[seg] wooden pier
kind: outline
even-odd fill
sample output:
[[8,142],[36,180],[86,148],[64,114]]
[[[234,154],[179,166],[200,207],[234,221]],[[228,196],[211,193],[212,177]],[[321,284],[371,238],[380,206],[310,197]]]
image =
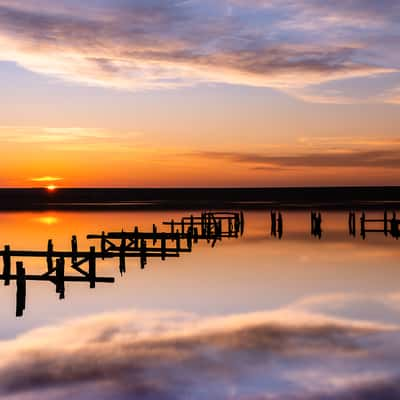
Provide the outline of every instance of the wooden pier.
[[[54,252],[50,255],[46,252],[26,251],[14,251],[10,249],[10,246],[6,245],[1,253],[3,260],[3,272],[0,276],[0,280],[4,281],[5,286],[9,286],[11,281],[16,281],[16,317],[22,316],[25,308],[26,300],[26,281],[46,281],[54,284],[60,299],[65,299],[65,282],[87,282],[91,288],[95,288],[97,283],[114,283],[114,277],[101,277],[97,276],[96,267],[96,252],[94,247],[91,247],[89,252],[84,253],[72,252]],[[12,257],[23,257],[32,258],[37,257],[42,258],[46,258],[46,272],[39,274],[27,274],[23,261],[17,261],[15,274],[12,273]],[[75,275],[65,275],[66,269],[74,271]],[[69,264],[69,268],[66,267],[66,261],[69,257],[74,260]],[[52,261],[56,256],[55,265],[49,261],[50,257]],[[87,263],[87,270],[82,266]]]
[[396,216],[395,212],[392,213],[392,216],[389,220],[387,209],[384,212],[383,218],[367,218],[365,212],[363,212],[360,218],[360,231],[361,237],[365,240],[367,233],[382,233],[386,236],[390,235],[391,236],[396,239],[399,239],[400,235],[400,230],[399,228],[400,224],[400,220]]
[[[139,258],[141,270],[145,268],[149,258],[158,258],[164,261],[168,258],[178,257],[183,253],[190,253],[194,244],[202,240],[212,243],[213,247],[218,240],[225,238],[237,238],[243,234],[244,218],[243,213],[235,213],[221,212],[215,213],[207,212],[197,216],[184,217],[178,223],[174,220],[162,223],[170,226],[170,232],[159,232],[154,224],[151,232],[141,232],[137,226],[130,232],[121,231],[87,235],[88,240],[100,240],[100,251],[97,251],[95,246],[91,246],[89,251],[79,251],[77,238],[74,234],[71,239],[71,250],[65,251],[55,251],[52,239],[48,240],[47,250],[17,250],[11,249],[10,245],[5,245],[0,254],[3,260],[3,272],[0,276],[0,280],[4,281],[5,286],[9,286],[11,281],[16,281],[16,317],[22,316],[26,306],[26,281],[46,281],[54,284],[60,299],[65,299],[65,282],[87,282],[91,288],[95,288],[97,283],[114,283],[114,277],[99,277],[96,270],[98,258],[102,260],[115,258],[119,258],[119,270],[122,276],[126,271],[126,258]],[[24,262],[20,259],[29,259],[36,258],[43,259],[45,272],[38,274],[28,274]],[[17,259],[13,273],[13,259]]]

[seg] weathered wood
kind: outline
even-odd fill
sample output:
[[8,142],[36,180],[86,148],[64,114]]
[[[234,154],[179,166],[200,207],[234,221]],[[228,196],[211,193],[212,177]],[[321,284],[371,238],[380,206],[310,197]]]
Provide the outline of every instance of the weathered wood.
[[65,297],[65,263],[64,258],[58,258],[56,261],[56,293],[58,293],[60,299],[64,299]]
[[16,297],[16,317],[21,317],[26,307],[26,280],[25,269],[23,266],[23,262],[19,261],[16,264],[16,282],[17,286]]
[[72,252],[71,258],[71,262],[74,263],[77,261],[77,256],[78,248],[77,237],[74,235],[73,234],[71,241],[71,254]]
[[144,269],[146,264],[147,264],[147,253],[146,255],[147,249],[147,243],[145,239],[143,239],[141,240],[140,249],[140,263],[141,269]]
[[[26,281],[30,281],[49,282],[56,283],[56,279],[54,276],[34,275],[30,275],[26,274],[25,277]],[[88,278],[84,276],[68,276],[64,275],[64,282],[90,282]],[[110,277],[95,277],[96,283],[114,283],[116,278]],[[8,278],[12,281],[16,281],[18,276],[12,273]],[[0,280],[4,280],[5,276],[0,274]]]
[[90,248],[90,254],[91,254],[89,258],[89,274],[88,272],[90,284],[90,288],[95,288],[96,284],[96,254],[95,247],[93,246],[91,247]]
[[5,277],[4,282],[5,286],[9,286],[10,284],[10,278],[9,278],[11,271],[11,263],[10,248],[9,244],[4,246],[3,259],[3,276]]
[[126,254],[126,239],[123,237],[121,240],[120,248],[119,263],[119,269],[121,276],[126,272],[125,258]]

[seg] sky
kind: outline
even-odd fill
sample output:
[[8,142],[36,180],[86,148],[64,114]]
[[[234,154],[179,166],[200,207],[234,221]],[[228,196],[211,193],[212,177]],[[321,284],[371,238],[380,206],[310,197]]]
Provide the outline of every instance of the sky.
[[88,2],[73,0],[0,0],[0,187],[34,187],[52,184],[62,187],[149,187],[369,185],[397,185],[400,177],[400,111],[400,51],[400,3],[396,0],[143,0],[95,0]]

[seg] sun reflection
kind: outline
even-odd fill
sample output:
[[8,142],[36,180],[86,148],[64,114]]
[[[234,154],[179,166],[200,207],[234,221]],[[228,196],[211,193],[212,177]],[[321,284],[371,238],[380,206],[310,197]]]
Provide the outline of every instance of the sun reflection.
[[34,218],[34,221],[47,225],[53,225],[58,223],[59,222],[59,218],[54,216],[44,216],[42,217]]

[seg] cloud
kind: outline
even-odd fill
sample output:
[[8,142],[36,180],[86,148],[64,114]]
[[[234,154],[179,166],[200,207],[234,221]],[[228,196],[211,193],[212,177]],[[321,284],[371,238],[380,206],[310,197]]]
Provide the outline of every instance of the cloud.
[[[125,89],[167,88],[191,85],[203,82],[216,82],[295,90],[324,82],[359,77],[370,77],[399,70],[397,59],[385,63],[388,51],[380,45],[382,35],[387,35],[394,16],[399,14],[397,4],[385,0],[386,8],[375,2],[346,1],[338,7],[336,2],[253,1],[249,2],[226,0],[211,1],[153,0],[136,0],[104,1],[81,4],[75,0],[55,2],[43,0],[31,2],[0,0],[0,35],[1,59],[15,62],[21,66],[33,71],[80,83]],[[360,17],[375,15],[383,17],[382,27],[360,30],[359,20],[354,20],[354,14]],[[345,35],[342,23],[347,20]],[[397,30],[394,26],[390,31],[393,36]],[[321,18],[325,25],[317,23]],[[350,11],[352,17],[345,19]]]
[[[353,322],[304,313],[299,311],[279,310],[279,312],[266,312],[211,318],[203,318],[175,312],[128,312],[99,315],[34,330],[11,340],[0,342],[0,399],[7,399],[16,396],[21,399],[49,398],[102,399],[227,399],[286,398],[304,393],[311,396],[316,393],[351,393],[355,382],[376,383],[367,372],[388,380],[396,373],[400,373],[398,363],[398,347],[392,345],[399,328],[381,324]],[[316,371],[321,379],[317,381],[311,376]],[[360,368],[366,372],[361,375]]]
[[208,159],[220,159],[243,164],[247,164],[257,170],[271,170],[291,168],[379,168],[400,169],[400,163],[399,148],[392,149],[364,150],[344,150],[328,151],[324,150],[295,154],[283,155],[279,155],[263,153],[256,153],[205,151],[196,153],[197,156]]
[[115,136],[108,134],[104,129],[76,127],[42,127],[4,126],[0,126],[0,140],[4,142],[27,143],[50,143],[73,142],[79,141],[88,143],[92,141],[111,140],[115,140]]
[[57,127],[23,126],[0,126],[0,142],[8,144],[28,144],[38,146],[54,151],[69,151],[73,152],[77,151],[110,151],[111,149],[116,152],[129,152],[133,151],[132,140],[135,137],[136,145],[134,150],[136,150],[143,144],[141,140],[144,134],[137,132],[133,132],[124,130],[116,131],[109,131],[105,129],[96,128],[74,127]]

